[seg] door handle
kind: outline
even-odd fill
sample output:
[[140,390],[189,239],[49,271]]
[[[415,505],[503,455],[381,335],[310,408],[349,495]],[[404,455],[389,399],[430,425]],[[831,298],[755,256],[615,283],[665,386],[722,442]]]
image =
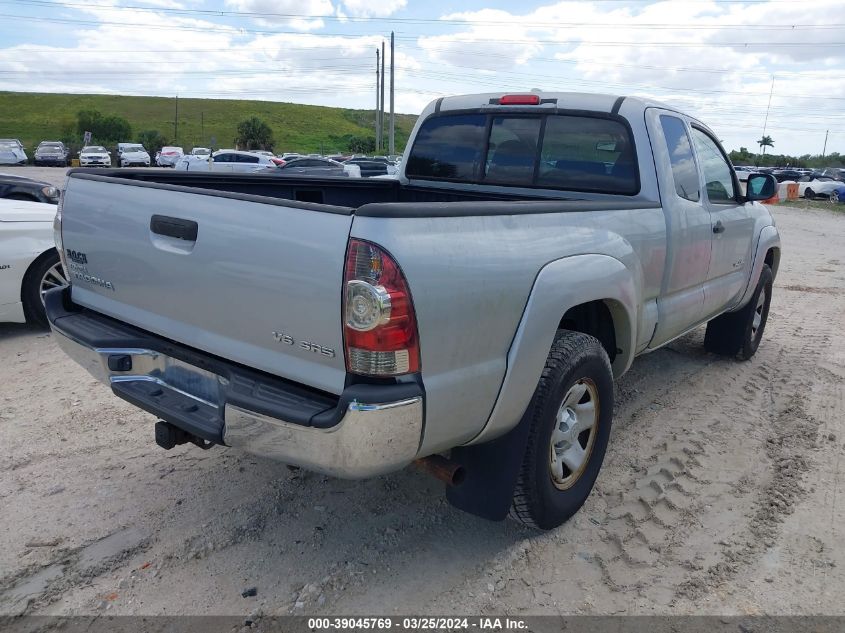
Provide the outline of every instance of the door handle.
[[712,229],[713,233],[718,234],[722,233],[725,231],[725,227],[721,221],[722,220],[718,220],[715,224]]
[[150,229],[152,233],[159,235],[190,241],[196,241],[198,232],[198,222],[173,217],[158,215],[152,215],[150,222]]

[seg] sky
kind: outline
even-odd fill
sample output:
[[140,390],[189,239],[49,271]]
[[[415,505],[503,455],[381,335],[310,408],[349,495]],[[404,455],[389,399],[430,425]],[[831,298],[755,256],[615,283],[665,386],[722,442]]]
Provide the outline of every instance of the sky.
[[602,0],[590,1],[414,0],[0,0],[0,90],[254,99],[358,108],[375,107],[375,50],[395,31],[396,112],[418,114],[428,102],[442,95],[482,92],[571,91],[643,96],[663,101],[709,124],[729,150],[744,147],[755,152],[763,131],[773,139],[775,153],[820,154],[829,130],[826,151],[845,153],[845,4],[840,0]]

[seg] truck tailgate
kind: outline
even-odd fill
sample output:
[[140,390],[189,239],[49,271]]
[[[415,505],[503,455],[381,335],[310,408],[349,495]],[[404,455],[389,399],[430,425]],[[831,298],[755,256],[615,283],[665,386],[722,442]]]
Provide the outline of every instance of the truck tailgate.
[[175,341],[245,365],[336,394],[343,390],[345,377],[341,309],[344,257],[352,218],[350,209],[292,202],[240,197],[164,185],[127,183],[75,173],[69,178],[62,213],[62,238],[71,274],[73,302]]

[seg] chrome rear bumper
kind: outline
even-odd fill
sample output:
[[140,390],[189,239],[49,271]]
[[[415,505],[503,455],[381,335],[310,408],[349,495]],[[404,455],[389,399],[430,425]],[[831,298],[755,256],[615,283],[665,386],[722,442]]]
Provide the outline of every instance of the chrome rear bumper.
[[[341,397],[338,406],[343,408],[338,422],[325,428],[305,425],[265,414],[227,401],[229,382],[227,378],[152,349],[127,346],[94,347],[64,331],[50,308],[57,301],[48,301],[48,314],[55,340],[64,352],[100,381],[111,386],[115,394],[186,430],[183,420],[187,410],[201,421],[222,421],[222,432],[217,428],[223,444],[278,461],[341,478],[358,479],[398,470],[411,463],[417,455],[423,430],[423,399],[421,395],[407,397],[379,398],[377,403]],[[136,393],[147,388],[152,395],[165,393],[161,406],[147,399],[143,405],[127,397],[121,383],[132,386]],[[132,369],[124,371],[114,368],[119,365],[116,358]],[[389,387],[380,391],[389,394]]]

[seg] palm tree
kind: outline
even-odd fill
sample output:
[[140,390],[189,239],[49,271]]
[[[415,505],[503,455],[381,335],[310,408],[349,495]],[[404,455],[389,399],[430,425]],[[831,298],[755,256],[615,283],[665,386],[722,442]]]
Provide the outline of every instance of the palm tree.
[[247,150],[258,149],[267,150],[272,148],[274,142],[272,131],[268,124],[254,116],[239,123],[237,127],[238,136],[235,140],[236,145]]
[[761,147],[763,157],[765,154],[765,147],[773,147],[774,143],[771,137],[765,134],[757,143]]

